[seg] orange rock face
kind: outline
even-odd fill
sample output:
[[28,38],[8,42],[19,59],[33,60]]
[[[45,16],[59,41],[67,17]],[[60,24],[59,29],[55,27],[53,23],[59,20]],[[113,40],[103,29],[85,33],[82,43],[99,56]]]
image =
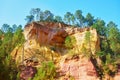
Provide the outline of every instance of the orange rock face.
[[63,75],[62,80],[69,80],[70,78],[71,77],[72,77],[76,80],[99,80],[98,75],[94,66],[91,61],[86,58],[83,58],[79,56],[73,56],[72,58],[66,59],[68,58],[63,58],[63,59],[60,63],[60,68],[61,66],[60,70],[60,74],[62,77]]
[[34,23],[26,25],[24,31],[24,35],[26,40],[30,40],[35,39],[37,41],[38,41],[39,44],[43,44],[58,46],[64,46],[65,40],[66,37],[69,36],[73,36],[75,37],[77,42],[76,41],[76,46],[82,46],[80,47],[85,46],[83,47],[88,46],[85,43],[85,36],[87,31],[89,31],[91,34],[91,41],[90,41],[92,53],[95,53],[97,49],[98,51],[99,49],[99,41],[97,33],[95,29],[85,28],[70,27],[70,26],[60,23],[46,22],[48,23],[44,22],[36,23],[34,21]]
[[41,23],[42,24],[35,23],[31,23],[33,24],[26,25],[25,29],[24,30],[25,39],[28,40],[32,39],[36,39],[40,44],[44,44],[45,46],[45,44],[56,45],[60,45],[64,43],[64,40],[67,35],[68,35],[65,30],[66,29],[61,28],[66,26],[68,25],[60,26],[63,24],[57,23],[55,24],[51,23],[47,24],[43,23],[45,24]]
[[[23,32],[25,37],[26,41],[23,45],[23,47],[17,48],[14,50],[13,51],[11,54],[16,61],[16,62],[23,61],[25,61],[21,59],[35,58],[35,59],[37,58],[39,62],[40,63],[46,60],[52,60],[56,58],[60,58],[60,62],[59,60],[60,66],[59,64],[60,69],[60,73],[61,77],[63,75],[65,76],[60,80],[69,80],[70,78],[70,76],[75,78],[75,80],[99,80],[97,76],[98,76],[96,70],[91,61],[86,58],[83,58],[79,56],[73,57],[69,59],[66,57],[65,59],[64,56],[62,54],[63,51],[65,56],[67,52],[64,47],[65,45],[65,40],[67,36],[71,36],[75,37],[76,42],[75,42],[74,46],[75,45],[73,49],[74,49],[74,52],[79,53],[83,53],[83,48],[84,48],[89,51],[90,49],[91,51],[91,53],[94,54],[100,49],[99,45],[100,43],[99,38],[95,29],[88,28],[84,28],[72,27],[68,25],[60,23],[48,22],[42,22],[38,23],[34,22],[33,23],[26,25]],[[88,31],[91,33],[89,43],[86,42],[85,38]],[[55,50],[53,50],[48,47],[51,46],[57,49]],[[90,46],[87,44],[91,44]],[[59,53],[61,54],[56,54]],[[44,56],[45,58],[42,57]],[[23,50],[24,48],[24,52]]]

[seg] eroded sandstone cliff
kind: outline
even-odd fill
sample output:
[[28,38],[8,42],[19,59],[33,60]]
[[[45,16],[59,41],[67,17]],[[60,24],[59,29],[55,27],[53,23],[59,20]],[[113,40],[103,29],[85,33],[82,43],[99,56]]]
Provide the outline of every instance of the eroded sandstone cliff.
[[[91,61],[91,60],[85,57],[84,55],[88,55],[85,53],[90,52],[91,55],[95,55],[96,52],[100,50],[100,44],[99,37],[95,29],[89,28],[84,28],[72,27],[68,25],[60,23],[48,22],[38,22],[40,23],[33,22],[33,23],[26,25],[23,32],[26,40],[25,43],[20,46],[16,47],[11,54],[12,56],[16,61],[18,63],[26,64],[27,59],[28,60],[32,60],[40,65],[43,61],[53,60],[56,64],[57,62],[56,66],[59,67],[60,78],[62,78],[62,80],[66,80],[65,78],[67,77],[67,80],[68,80],[71,78],[67,75],[73,76],[75,80],[98,80],[98,74],[94,65]],[[71,36],[75,38],[75,42],[73,47],[70,49],[68,49],[65,45],[65,41],[67,36]],[[86,40],[86,36],[89,31],[89,40]],[[78,56],[75,56],[76,55]],[[62,76],[63,75],[65,76]]]
[[91,61],[92,60],[88,60],[90,59],[84,57],[83,55],[78,55],[80,56],[77,55],[75,55],[71,57],[65,56],[63,56],[65,57],[61,59],[60,64],[60,73],[62,80],[67,79],[67,80],[72,77],[74,77],[75,80],[99,80],[98,75],[98,74],[95,67]]

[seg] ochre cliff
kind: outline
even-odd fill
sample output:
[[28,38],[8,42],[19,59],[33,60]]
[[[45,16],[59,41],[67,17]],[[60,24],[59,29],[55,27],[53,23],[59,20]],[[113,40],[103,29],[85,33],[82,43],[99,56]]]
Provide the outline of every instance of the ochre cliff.
[[59,23],[52,24],[54,23],[45,24],[47,23],[38,23],[40,24],[36,23],[31,23],[33,24],[29,24],[25,26],[24,32],[25,38],[26,40],[35,39],[37,40],[39,44],[43,44],[46,45],[44,44],[56,45],[60,45],[64,43],[64,40],[67,35],[68,35],[65,30],[65,29],[62,28],[68,25],[61,26],[63,25]]
[[61,59],[60,64],[60,75],[62,76],[61,79],[62,80],[67,80],[72,77],[74,77],[75,80],[99,80],[97,71],[96,70],[96,69],[93,64],[89,59],[84,57],[84,56],[81,55],[77,56],[79,55],[75,55],[71,57],[67,57],[65,56]]
[[[90,52],[94,56],[96,52],[100,50],[100,44],[99,37],[95,29],[89,28],[82,28],[74,27],[64,24],[60,23],[48,22],[40,22],[38,23],[34,22],[25,26],[23,34],[24,34],[26,40],[23,45],[17,47],[13,50],[11,54],[12,56],[18,64],[19,63],[26,64],[26,61],[29,60],[33,60],[33,62],[38,62],[36,63],[40,64],[44,61],[52,60],[56,62],[57,67],[59,67],[60,78],[63,80],[67,80],[65,78],[68,80],[69,80],[68,74],[69,75],[75,78],[75,80],[98,80],[98,75],[96,71],[96,69],[91,61],[92,60],[90,60],[84,56],[86,52]],[[73,47],[70,49],[68,49],[65,45],[65,41],[67,36],[71,36],[74,37],[76,42],[75,42]],[[90,37],[89,41],[86,41],[86,35],[89,31],[90,35],[89,37]],[[71,53],[72,51],[72,54],[68,54]],[[75,56],[76,55],[78,56]],[[65,76],[62,76],[63,75]]]
[[[39,44],[44,44],[45,46],[45,44],[60,46],[58,45],[63,46],[64,42],[65,42],[65,38],[70,35],[74,35],[77,41],[77,44],[78,46],[84,43],[80,43],[83,42],[85,39],[86,31],[90,31],[91,35],[92,35],[91,38],[93,40],[91,40],[94,46],[94,41],[95,43],[95,44],[99,46],[99,43],[96,43],[96,41],[99,41],[97,33],[95,29],[85,28],[81,29],[83,28],[77,28],[69,26],[64,24],[64,25],[61,23],[54,23],[50,22],[52,23],[47,23],[47,25],[44,21],[44,23],[35,23],[34,21],[34,23],[26,25],[24,31],[24,35],[26,40],[30,40],[33,39],[31,40],[36,39],[34,40],[38,41]],[[98,46],[97,48],[99,49]]]

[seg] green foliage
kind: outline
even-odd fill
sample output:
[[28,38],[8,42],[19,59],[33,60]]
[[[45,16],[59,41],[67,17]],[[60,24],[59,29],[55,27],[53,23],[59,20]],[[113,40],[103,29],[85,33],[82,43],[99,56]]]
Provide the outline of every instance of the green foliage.
[[56,69],[54,63],[51,61],[47,62],[43,62],[41,67],[39,69],[38,67],[37,74],[35,76],[32,80],[54,80],[54,79],[56,75]]
[[76,10],[75,15],[76,18],[79,22],[79,26],[82,27],[83,27],[83,23],[85,22],[85,19],[83,15],[82,16],[82,11],[80,10]]
[[28,15],[27,17],[26,15],[25,21],[26,19],[27,23],[30,23],[34,21],[34,16],[32,15]]
[[100,51],[98,52],[97,52],[95,57],[97,58],[100,57],[101,58],[105,56],[106,55],[104,51]]
[[[17,68],[15,62],[12,60],[10,55],[9,55],[5,57],[6,58],[1,60],[0,71],[0,80],[15,80],[16,78],[17,72]],[[1,59],[1,58],[0,57],[0,59]]]
[[[1,41],[0,46],[0,80],[16,80],[17,75],[18,71],[14,60],[11,58],[10,54],[13,49],[19,44],[22,44],[24,41],[24,37],[22,33],[22,26],[20,25],[17,27],[15,24],[13,28],[12,28],[9,26],[5,27],[7,26],[3,26],[2,29],[2,39],[0,39],[0,43]],[[6,25],[8,25],[7,23]]]
[[3,31],[1,29],[0,32],[0,37],[3,35]]
[[106,29],[104,20],[96,19],[96,21],[92,26],[92,28],[95,28],[99,34],[99,35],[104,36],[106,36]]
[[1,28],[2,32],[6,32],[5,33],[9,31],[10,27],[11,26],[7,24],[3,24]]
[[116,71],[117,73],[117,67],[116,60],[112,58],[110,54],[109,53],[105,56],[106,60],[104,61],[102,61],[102,66],[103,74],[114,75],[115,73]]
[[76,40],[74,36],[67,36],[65,40],[65,46],[68,48],[73,48],[76,42]]
[[95,20],[93,16],[89,13],[85,16],[87,17],[84,17],[81,10],[76,10],[75,13],[67,12],[65,13],[63,18],[63,20],[61,16],[57,16],[55,15],[54,17],[54,15],[51,11],[47,10],[43,11],[39,8],[33,8],[30,10],[30,14],[26,16],[25,21],[26,19],[27,23],[30,23],[34,21],[47,21],[52,22],[50,21],[54,22],[58,22],[67,23],[67,24],[80,27],[91,26],[95,23]]
[[16,79],[16,80],[20,80],[20,72],[18,72],[16,76],[17,76]]
[[91,34],[90,31],[87,31],[85,35],[85,41],[90,44],[90,38]]
[[86,16],[86,21],[88,26],[92,26],[94,22],[94,18],[89,12]]
[[83,52],[86,54],[83,54],[89,58],[92,56],[91,45],[90,41],[91,35],[90,31],[87,31],[85,35],[85,41],[88,47],[88,49],[86,49],[83,45]]
[[75,18],[73,14],[69,12],[66,12],[65,16],[64,14],[64,19],[66,23],[71,24],[72,23],[74,25]]
[[55,16],[55,17],[54,21],[57,22],[62,22],[62,17],[59,16]]
[[[40,13],[41,13],[41,11],[40,8],[33,8],[31,9],[30,14],[34,16],[34,18],[36,18],[36,21],[39,21],[40,20]],[[34,20],[35,20],[35,19]]]
[[116,23],[111,22],[110,23],[109,22],[107,26],[108,30],[107,28],[108,32],[108,39],[110,43],[110,47],[114,53],[120,53],[120,49],[119,51],[120,47],[120,32],[116,25],[114,24]]
[[14,33],[12,40],[13,41],[13,45],[14,47],[18,45],[23,43],[25,41],[24,36],[22,32],[23,32],[21,25],[20,24]]
[[42,20],[49,21],[53,21],[53,17],[54,17],[53,13],[52,13],[48,10],[46,10],[42,13],[44,13],[43,17],[45,18]]

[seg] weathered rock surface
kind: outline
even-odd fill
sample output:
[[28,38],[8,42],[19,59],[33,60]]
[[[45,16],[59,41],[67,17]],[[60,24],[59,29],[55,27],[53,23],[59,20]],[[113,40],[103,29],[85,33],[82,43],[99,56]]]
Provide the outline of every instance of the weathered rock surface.
[[[100,49],[99,44],[99,38],[95,29],[89,28],[83,28],[71,27],[68,25],[62,24],[62,23],[44,22],[36,23],[34,22],[25,26],[24,33],[23,31],[26,40],[24,44],[22,46],[18,47],[15,48],[11,54],[14,59],[19,63],[24,63],[25,61],[31,59],[36,61],[32,61],[34,62],[38,61],[38,64],[42,63],[43,61],[52,60],[56,61],[60,63],[59,68],[60,66],[60,75],[66,75],[62,77],[62,80],[68,80],[71,78],[68,76],[71,76],[75,78],[75,80],[98,80],[97,73],[94,66],[91,61],[84,57],[83,58],[79,56],[74,58],[74,57],[69,59],[66,57],[65,56],[68,51],[65,46],[65,40],[67,36],[74,36],[76,40],[76,43],[73,45],[75,45],[73,49],[75,52],[76,53],[83,53],[83,48],[84,48],[89,51],[90,50],[93,55]],[[89,41],[91,45],[89,47],[88,42],[86,42],[86,34],[89,30],[90,34],[90,39]],[[66,78],[67,76],[67,79],[63,79]]]
[[37,72],[36,68],[35,68],[31,66],[27,66],[27,68],[26,66],[24,70],[20,72],[20,79],[23,80],[28,80],[29,78],[33,78],[34,77],[36,72]]
[[[60,56],[59,54],[64,54],[59,51],[61,47],[63,49],[63,53],[65,49],[62,47],[64,47],[65,39],[67,36],[74,36],[76,40],[75,47],[79,47],[79,51],[83,51],[82,50],[83,47],[87,49],[89,49],[90,48],[93,54],[97,51],[99,50],[99,39],[97,33],[95,29],[87,28],[82,28],[84,29],[71,27],[70,26],[60,23],[47,22],[43,22],[37,23],[33,22],[33,23],[26,25],[23,34],[24,32],[24,34],[26,41],[22,46],[23,47],[21,47],[14,49],[12,53],[11,54],[14,58],[15,60],[19,62],[20,60],[21,62],[23,58],[24,60],[32,57],[33,58],[35,56],[39,56],[41,55],[37,55],[39,54],[44,54],[45,56],[45,58],[49,58],[52,59],[52,57],[50,57],[51,53],[53,57],[56,58]],[[85,38],[86,33],[88,30],[91,34],[91,39],[90,41],[91,45],[92,46],[88,47],[88,43],[86,43]],[[55,47],[53,48],[60,47],[57,50],[53,50],[48,47],[48,46],[50,46]],[[47,46],[47,47],[41,47],[42,45]],[[46,53],[49,52],[48,54]],[[37,54],[36,53],[37,53],[39,53]]]
[[70,58],[69,58],[65,56],[61,59],[60,66],[60,74],[62,77],[63,75],[62,80],[68,80],[72,77],[74,77],[75,80],[99,80],[98,76],[98,72],[97,74],[96,69],[90,60],[82,56],[76,56],[78,55],[74,56]]
[[[46,23],[34,23],[26,25],[24,31],[25,39],[28,40],[35,39],[37,40],[39,44],[43,44],[46,45],[44,44],[57,45],[63,45],[65,41],[65,38],[70,35],[74,35],[75,36],[77,41],[77,45],[79,46],[84,43],[80,43],[83,42],[85,39],[86,31],[90,31],[91,35],[92,35],[91,37],[93,45],[97,45],[99,46],[100,45],[95,43],[98,41],[99,41],[97,33],[95,29],[85,28],[81,29],[83,28],[77,28],[71,27],[67,25],[64,24],[64,25],[60,23],[51,23],[53,22],[49,23],[49,21],[46,25]],[[100,49],[98,47],[96,48]]]
[[31,60],[36,63],[36,61],[39,65],[40,64],[44,61],[53,60],[59,59],[60,56],[59,53],[57,53],[49,48],[50,47],[43,46],[39,46],[38,42],[37,44],[35,40],[31,40],[29,41],[28,39],[28,41],[24,43],[25,44],[19,47],[16,47],[12,52],[11,54],[13,58],[16,62],[17,63],[26,65],[26,62],[29,60]]
[[[91,50],[92,54],[94,54],[98,51],[100,50],[100,45],[99,47],[100,43],[99,38],[97,33],[95,29],[91,29],[87,28],[82,32],[78,32],[72,35],[73,36],[74,36],[76,40],[76,45],[74,46],[79,48],[79,50],[78,48],[79,52],[83,53],[83,48],[85,48],[87,50]],[[89,39],[88,41],[86,37],[88,36],[86,36],[89,31],[90,35],[90,41]],[[89,46],[89,44],[90,44],[90,45]]]
[[36,23],[33,23],[31,24],[26,25],[24,31],[25,39],[28,40],[35,39],[40,43],[38,44],[42,44],[46,45],[44,44],[56,45],[60,45],[64,43],[64,40],[67,35],[66,31],[64,31],[66,30],[62,28],[68,25],[60,26],[63,24],[58,23],[52,24],[54,23],[47,23],[49,24],[43,23],[38,23],[40,24]]

